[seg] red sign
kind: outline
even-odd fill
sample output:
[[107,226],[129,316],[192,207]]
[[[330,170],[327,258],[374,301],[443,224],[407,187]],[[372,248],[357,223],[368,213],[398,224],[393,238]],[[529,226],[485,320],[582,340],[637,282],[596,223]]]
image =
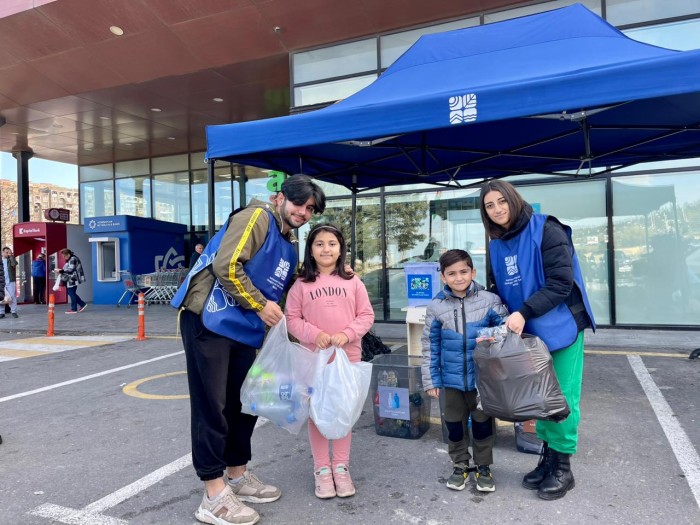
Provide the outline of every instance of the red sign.
[[70,210],[61,208],[51,208],[44,211],[44,217],[48,220],[54,221],[69,222],[70,220]]

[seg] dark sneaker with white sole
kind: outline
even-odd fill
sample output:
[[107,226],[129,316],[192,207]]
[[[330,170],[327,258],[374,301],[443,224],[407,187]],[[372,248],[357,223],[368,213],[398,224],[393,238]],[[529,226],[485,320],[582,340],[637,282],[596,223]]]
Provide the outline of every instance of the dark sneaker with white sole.
[[466,487],[466,483],[469,475],[468,470],[468,464],[456,463],[453,467],[453,473],[448,479],[446,486],[451,489],[461,491]]
[[489,465],[478,465],[475,475],[476,481],[476,487],[478,491],[483,492],[495,492],[495,484],[492,475],[490,471]]

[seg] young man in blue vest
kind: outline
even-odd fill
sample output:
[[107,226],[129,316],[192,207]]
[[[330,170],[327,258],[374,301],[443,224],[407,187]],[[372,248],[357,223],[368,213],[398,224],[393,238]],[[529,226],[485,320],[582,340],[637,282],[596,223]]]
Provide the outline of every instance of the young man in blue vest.
[[306,224],[314,213],[324,213],[325,196],[321,188],[305,175],[293,175],[282,184],[281,191],[266,203],[255,199],[245,208],[234,213],[219,233],[209,242],[170,304],[181,309],[180,327],[186,355],[191,405],[191,424],[193,463],[198,476],[205,482],[205,494],[195,516],[199,521],[216,525],[256,523],[259,519],[258,512],[240,502],[264,503],[277,500],[282,495],[278,488],[265,484],[247,470],[246,465],[251,458],[251,437],[257,418],[240,412],[240,388],[265,336],[265,326],[274,326],[284,315],[278,303],[297,268],[296,240],[292,230]]

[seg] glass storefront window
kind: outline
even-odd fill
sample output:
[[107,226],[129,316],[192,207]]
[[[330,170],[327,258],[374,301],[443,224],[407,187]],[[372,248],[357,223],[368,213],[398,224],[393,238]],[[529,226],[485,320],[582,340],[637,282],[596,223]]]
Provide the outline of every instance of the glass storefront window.
[[119,162],[115,164],[115,177],[118,178],[131,177],[143,175],[148,175],[150,170],[149,159],[141,159],[139,160]]
[[445,192],[425,192],[418,194],[387,196],[385,215],[386,219],[389,315],[391,320],[400,320],[405,318],[405,314],[401,309],[408,305],[404,269],[405,263],[437,262],[441,254],[447,250],[457,248],[467,250],[472,257],[477,273],[477,280],[486,284],[485,259],[485,235],[479,212],[479,189]]
[[377,70],[377,42],[375,38],[337,45],[314,50],[297,53],[292,56],[293,82],[298,84]]
[[631,24],[695,14],[698,12],[698,2],[695,0],[691,1],[685,0],[666,0],[662,2],[655,0],[606,0],[606,17],[609,22],[616,26]]
[[104,181],[88,182],[80,184],[80,209],[81,223],[87,217],[110,216],[114,216],[114,187],[112,179]]
[[232,181],[231,168],[227,166],[224,168],[216,168],[214,181],[215,189],[215,226],[217,230],[221,228],[232,211],[239,207],[238,200],[238,181]]
[[208,231],[208,213],[209,213],[207,189],[207,171],[194,171],[192,175],[191,196],[192,194],[192,229],[197,232]]
[[116,200],[117,214],[120,215],[124,214],[142,217],[151,217],[151,184],[150,177],[139,177],[118,179],[115,181],[116,191]]
[[189,169],[188,158],[187,154],[153,158],[151,161],[152,163],[152,173],[169,173],[188,170]]
[[109,179],[111,179],[113,175],[113,164],[100,164],[102,165],[82,166],[79,167],[79,182],[88,182]]
[[189,175],[188,171],[182,173],[159,175],[153,177],[153,188],[154,218],[170,222],[182,224],[190,226],[190,198]]
[[266,202],[268,201],[272,193],[267,186],[269,179],[268,175],[269,171],[253,167],[245,166],[245,174],[247,178],[245,185],[245,192],[246,200],[245,205],[249,204],[253,198]]
[[484,24],[520,17],[552,10],[572,5],[576,3],[580,3],[600,16],[602,12],[600,0],[555,0],[555,1],[540,3],[533,5],[501,11],[484,15]]
[[625,30],[623,32],[627,36],[638,41],[661,47],[682,51],[696,49],[700,48],[700,20],[696,19],[648,27],[644,27]]
[[357,92],[372,83],[377,78],[377,74],[373,74],[345,79],[298,87],[294,87],[294,100],[293,102],[295,107],[311,105],[341,100]]
[[381,68],[385,69],[395,62],[397,59],[423,35],[432,34],[480,25],[480,21],[478,17],[465,19],[436,25],[384,36],[380,37],[380,50]]
[[613,229],[615,246],[613,257],[616,297],[616,321],[620,324],[697,325],[700,314],[700,188],[697,183],[698,173],[627,177],[613,182]]
[[608,268],[607,264],[608,236],[605,203],[605,181],[600,181],[583,182],[530,186],[519,186],[518,190],[524,199],[531,204],[536,212],[552,215],[572,228],[572,238],[580,263],[586,289],[596,322],[600,325],[610,324]]

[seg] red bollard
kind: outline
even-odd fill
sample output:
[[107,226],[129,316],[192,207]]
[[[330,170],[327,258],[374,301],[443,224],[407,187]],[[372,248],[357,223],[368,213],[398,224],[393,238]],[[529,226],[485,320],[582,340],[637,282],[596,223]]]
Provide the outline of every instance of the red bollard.
[[144,294],[142,291],[138,296],[138,333],[136,339],[139,341],[146,340],[145,331],[145,299]]
[[49,297],[48,308],[48,327],[47,331],[46,336],[54,336],[55,307],[55,295],[50,293]]

